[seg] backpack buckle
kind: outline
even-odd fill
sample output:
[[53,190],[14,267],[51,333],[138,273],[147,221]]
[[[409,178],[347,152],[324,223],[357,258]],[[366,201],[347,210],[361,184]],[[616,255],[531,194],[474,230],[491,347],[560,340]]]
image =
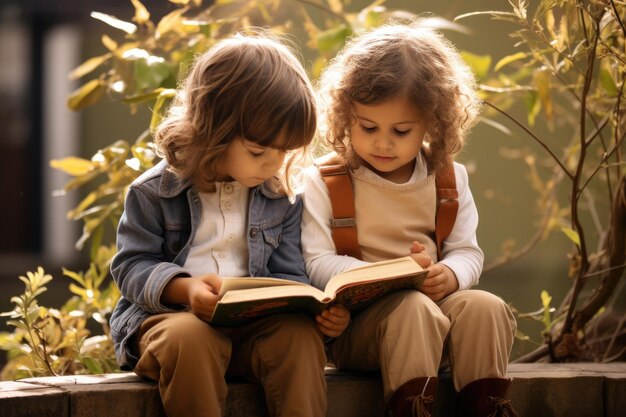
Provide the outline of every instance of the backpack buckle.
[[356,219],[353,217],[349,218],[331,218],[330,220],[330,224],[332,228],[339,228],[356,227]]

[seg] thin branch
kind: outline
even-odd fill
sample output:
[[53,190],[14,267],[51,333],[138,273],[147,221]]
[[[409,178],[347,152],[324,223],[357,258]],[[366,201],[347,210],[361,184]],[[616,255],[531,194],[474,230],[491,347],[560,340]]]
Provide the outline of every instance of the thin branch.
[[607,239],[606,250],[608,257],[608,272],[602,279],[599,285],[595,288],[593,293],[572,319],[573,331],[577,331],[583,328],[585,324],[589,321],[614,293],[615,289],[620,281],[625,270],[626,246],[626,177],[622,177],[614,200],[614,204],[611,211],[612,215],[608,238]]
[[[598,165],[590,175],[583,185],[579,189],[579,190],[576,194],[576,198],[580,197],[581,194],[595,175],[601,168],[606,167],[605,163],[620,147],[626,138],[626,131],[615,145],[609,152],[604,154],[601,160]],[[612,193],[611,196],[612,198]]]
[[613,10],[615,14],[615,17],[620,26],[622,30],[623,36],[626,37],[626,28],[620,17],[616,6],[614,0],[610,0],[611,5]]
[[536,362],[540,359],[547,357],[549,354],[549,349],[547,344],[544,344],[539,347],[533,351],[526,354],[512,361],[512,363],[531,363]]
[[599,137],[602,130],[607,124],[611,117],[610,113],[603,118],[599,125],[596,124],[594,131],[589,134],[587,139],[585,139],[585,146],[589,146],[597,137]]
[[569,171],[560,160],[545,143],[544,141],[537,136],[530,130],[520,122],[508,113],[501,109],[495,105],[487,101],[483,101],[483,103],[494,109],[511,120],[512,121],[529,135],[545,149],[552,158],[558,165],[567,176],[572,180],[574,179],[572,175]]
[[519,250],[513,254],[503,255],[490,262],[490,263],[483,268],[483,272],[489,271],[512,261],[522,257],[528,253],[541,241],[550,222],[551,216],[551,209],[554,205],[556,200],[553,192],[549,202],[546,208],[543,212],[545,213],[539,227],[531,239]]
[[348,26],[352,26],[350,23],[344,15],[336,13],[329,8],[321,4],[314,1],[308,0],[291,0],[297,3],[301,3],[318,9],[328,14],[329,14],[338,19]]
[[[589,263],[584,232],[578,213],[578,191],[587,150],[585,134],[586,120],[586,111],[587,99],[592,81],[598,41],[600,36],[599,29],[599,20],[595,21],[595,35],[593,41],[593,45],[589,50],[587,65],[581,98],[580,125],[580,142],[581,148],[577,168],[572,182],[571,201],[571,205],[570,210],[573,229],[577,231],[579,239],[578,249],[580,256],[580,265],[577,276],[574,283],[572,299],[567,312],[562,330],[560,333],[561,337],[571,332],[574,318],[574,313],[577,301],[586,281],[583,277],[587,272],[589,267]],[[584,23],[584,16],[581,17]]]

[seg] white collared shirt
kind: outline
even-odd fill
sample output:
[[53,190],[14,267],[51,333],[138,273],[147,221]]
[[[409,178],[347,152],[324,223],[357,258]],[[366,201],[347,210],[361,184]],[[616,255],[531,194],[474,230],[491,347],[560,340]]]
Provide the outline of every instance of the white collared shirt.
[[191,243],[190,251],[184,265],[185,270],[194,276],[214,273],[224,277],[249,276],[248,253],[246,235],[249,188],[234,181],[232,182],[217,182],[215,193],[199,193],[202,207],[202,213],[200,223]]

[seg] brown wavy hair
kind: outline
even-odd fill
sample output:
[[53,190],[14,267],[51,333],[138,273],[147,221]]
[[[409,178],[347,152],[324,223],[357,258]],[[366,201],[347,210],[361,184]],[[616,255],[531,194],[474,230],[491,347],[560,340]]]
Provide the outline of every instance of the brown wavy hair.
[[[316,131],[317,119],[314,93],[304,68],[292,50],[282,41],[266,32],[259,32],[252,35],[237,34],[220,41],[195,60],[166,117],[155,131],[155,141],[159,155],[167,160],[171,170],[181,178],[188,179],[201,191],[215,191],[216,163],[222,158],[229,144],[239,136],[263,146],[287,150],[302,149],[310,143]],[[280,172],[268,183],[276,192],[291,193],[288,171],[295,155],[291,155]]]
[[446,160],[454,157],[463,147],[466,135],[477,119],[480,108],[475,79],[469,67],[464,63],[457,50],[439,32],[421,26],[419,20],[408,25],[391,23],[374,29],[352,38],[323,72],[319,80],[318,93],[321,111],[320,118],[322,136],[330,147],[343,156],[351,170],[363,163],[351,148],[350,129],[356,121],[352,106],[353,102],[374,106],[394,97],[404,96],[417,108],[427,127],[425,142],[427,163],[429,172],[436,171]]

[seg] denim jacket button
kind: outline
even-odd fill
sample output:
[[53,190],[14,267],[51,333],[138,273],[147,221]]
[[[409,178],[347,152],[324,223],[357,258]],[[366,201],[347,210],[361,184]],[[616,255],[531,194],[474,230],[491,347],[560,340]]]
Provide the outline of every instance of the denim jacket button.
[[255,238],[257,236],[258,232],[257,228],[252,228],[250,231],[250,237]]

